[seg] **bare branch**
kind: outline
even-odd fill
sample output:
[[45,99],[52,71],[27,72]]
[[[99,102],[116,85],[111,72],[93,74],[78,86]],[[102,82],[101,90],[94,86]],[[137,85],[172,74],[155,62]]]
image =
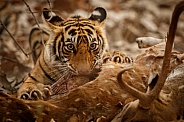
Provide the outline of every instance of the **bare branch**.
[[15,39],[6,27],[2,22],[0,19],[0,23],[3,27],[8,33],[12,39],[13,39],[16,44],[21,50],[28,59],[28,54],[24,51]]
[[45,46],[42,34],[43,34],[43,33],[42,29],[41,29],[39,24],[34,14],[25,0],[23,0],[23,1],[32,15],[34,19],[35,20],[38,27],[41,33],[41,37],[42,43],[44,46],[45,48]]
[[38,47],[31,50],[32,51],[27,54],[29,55],[33,53],[33,52],[40,48],[42,48],[42,45],[39,45]]
[[52,11],[52,8],[50,0],[47,0],[47,1],[49,5],[50,10]]
[[24,65],[19,62],[19,61],[8,57],[2,56],[0,59],[2,59],[10,61],[18,64],[22,65]]

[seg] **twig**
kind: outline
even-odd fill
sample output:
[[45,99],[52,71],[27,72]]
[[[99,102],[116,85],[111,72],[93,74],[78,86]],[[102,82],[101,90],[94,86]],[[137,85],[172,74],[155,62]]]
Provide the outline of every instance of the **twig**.
[[35,16],[31,10],[29,6],[26,2],[25,0],[23,0],[23,1],[32,15],[35,20],[38,27],[41,33],[41,37],[42,43],[44,46],[45,48],[45,46],[42,34],[43,34],[43,32],[39,25],[39,24]]
[[32,49],[31,52],[28,53],[28,55],[32,54],[33,52],[40,48],[42,48],[42,47],[41,43],[37,48]]
[[47,0],[47,1],[49,5],[50,10],[52,11],[51,3],[50,0]]
[[22,65],[24,64],[22,64],[18,61],[14,59],[12,59],[8,57],[2,56],[1,59],[7,60],[18,64]]
[[28,54],[24,51],[15,39],[6,27],[2,22],[0,19],[0,23],[3,27],[8,33],[12,39],[13,39],[16,44],[21,50],[28,59]]
[[48,9],[52,12],[56,12],[60,14],[58,15],[62,15],[60,11],[56,10],[53,10],[52,5],[50,1],[51,0],[47,0],[48,4],[49,4],[49,8],[51,9]]

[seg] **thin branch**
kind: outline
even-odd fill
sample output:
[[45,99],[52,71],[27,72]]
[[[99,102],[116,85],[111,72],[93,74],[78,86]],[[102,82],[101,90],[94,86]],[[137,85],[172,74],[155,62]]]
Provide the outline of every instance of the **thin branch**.
[[8,57],[2,56],[1,59],[7,60],[18,64],[22,65],[18,60],[12,59]]
[[41,37],[42,43],[44,46],[45,48],[45,46],[42,34],[43,34],[43,33],[42,29],[41,29],[39,24],[35,16],[29,6],[26,2],[25,0],[23,0],[23,1],[32,15],[35,20],[38,27],[41,33]]
[[52,0],[47,0],[49,6],[49,10],[52,12],[56,12],[60,14],[58,15],[62,15],[60,11],[56,10],[53,10],[51,2],[50,1]]
[[0,23],[3,27],[8,33],[12,39],[13,39],[16,44],[24,54],[28,59],[28,54],[24,51],[15,39],[6,27],[2,22],[0,19]]
[[[42,11],[34,11],[36,12],[32,11],[33,14],[36,13],[38,14],[40,12]],[[26,10],[27,13],[32,13],[28,10]]]
[[52,8],[50,0],[47,0],[47,1],[49,5],[50,10],[52,11]]
[[42,48],[42,47],[41,43],[37,48],[32,49],[31,52],[28,53],[28,55],[32,54],[33,52],[40,48]]

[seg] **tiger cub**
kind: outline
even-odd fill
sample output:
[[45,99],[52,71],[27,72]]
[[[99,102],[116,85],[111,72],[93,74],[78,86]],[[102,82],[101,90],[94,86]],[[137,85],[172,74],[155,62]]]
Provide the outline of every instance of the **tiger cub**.
[[63,83],[66,83],[69,78],[73,76],[77,76],[86,77],[90,75],[102,61],[102,58],[105,52],[108,51],[108,44],[105,33],[103,27],[104,23],[106,19],[106,10],[101,7],[97,7],[91,14],[90,18],[86,18],[79,16],[75,16],[65,19],[65,20],[58,16],[53,12],[47,9],[43,9],[43,20],[49,29],[49,38],[44,45],[41,53],[34,67],[27,76],[17,92],[17,97],[24,99],[31,99],[35,100],[40,99],[46,99],[50,94],[50,90],[48,86],[54,83],[59,80]]

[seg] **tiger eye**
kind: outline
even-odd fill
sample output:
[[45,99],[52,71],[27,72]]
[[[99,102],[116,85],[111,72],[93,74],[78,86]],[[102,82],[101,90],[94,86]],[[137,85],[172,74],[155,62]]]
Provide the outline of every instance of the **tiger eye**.
[[72,44],[68,44],[67,47],[68,50],[73,50],[74,49],[74,45]]
[[97,44],[96,43],[92,43],[91,45],[90,43],[90,48],[91,50],[95,50],[97,46]]

